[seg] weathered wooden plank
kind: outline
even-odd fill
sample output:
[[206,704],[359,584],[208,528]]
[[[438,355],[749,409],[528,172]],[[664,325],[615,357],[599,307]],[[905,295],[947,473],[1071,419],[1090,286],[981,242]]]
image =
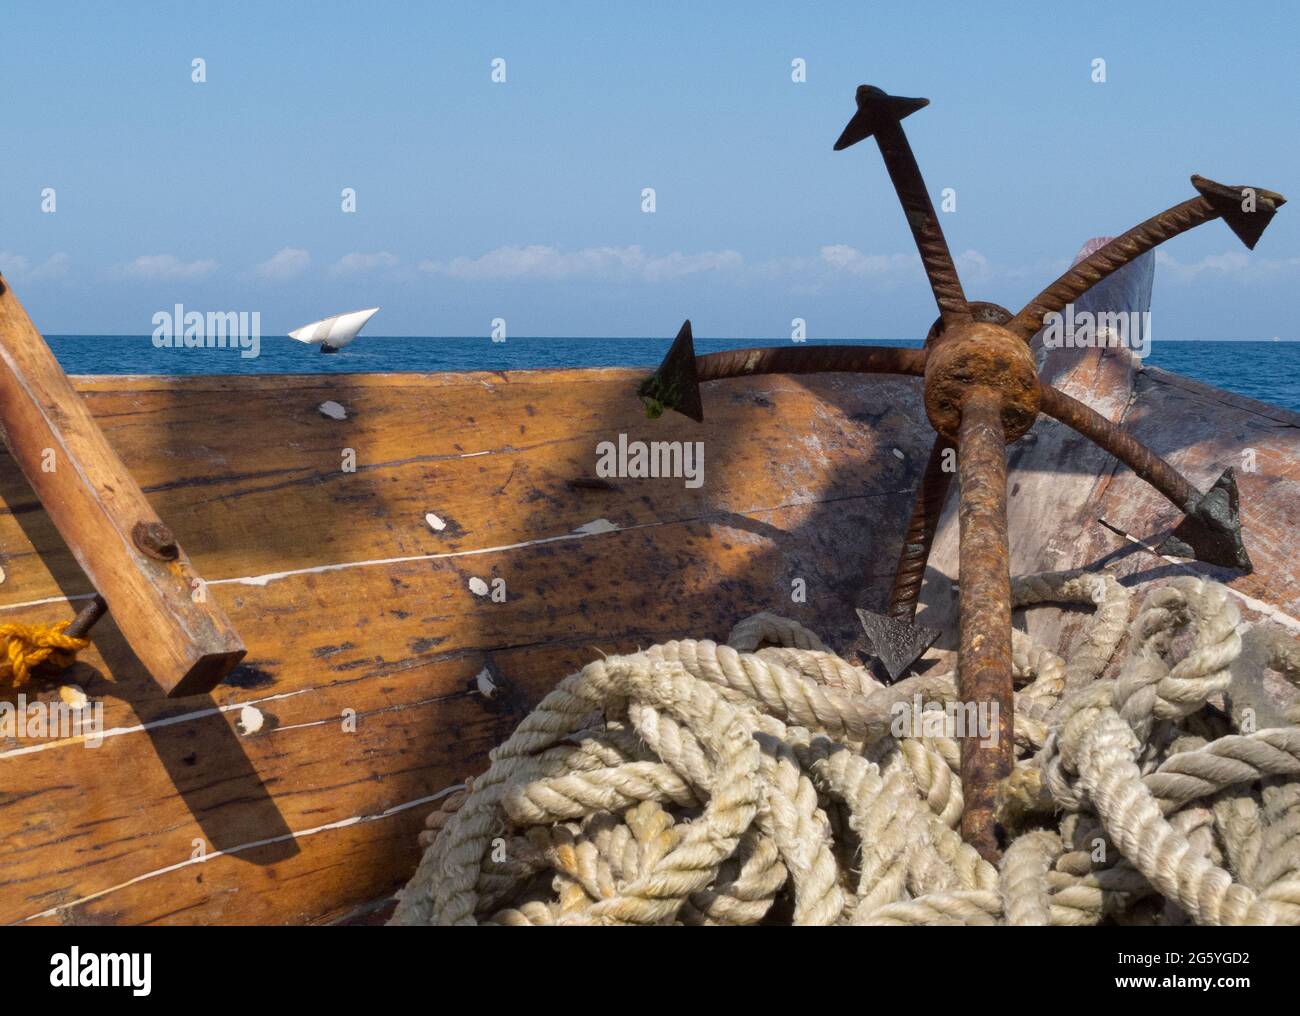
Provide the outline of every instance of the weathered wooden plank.
[[[479,549],[561,534],[603,516],[624,528],[712,511],[796,502],[823,488],[831,497],[861,491],[861,477],[870,477],[875,489],[906,489],[924,433],[907,409],[913,384],[893,381],[878,391],[887,408],[873,402],[851,378],[756,379],[751,384],[718,386],[718,426],[670,418],[647,422],[634,393],[635,372],[578,371],[466,376],[454,384],[360,376],[338,379],[288,378],[271,387],[261,379],[187,379],[184,390],[164,379],[124,379],[116,389],[89,384],[85,395],[94,412],[107,421],[124,459],[211,578],[259,574],[351,560]],[[64,567],[54,533],[41,530],[40,508],[18,478],[0,478],[0,490],[17,523],[31,525],[26,541],[0,514],[0,546],[14,547],[0,605],[88,589],[72,570]],[[693,490],[678,482],[615,480],[616,491],[573,490],[568,481],[595,473],[597,444],[621,433],[633,440],[705,440],[705,487]],[[894,439],[879,451],[854,447],[864,422]],[[330,420],[316,409],[327,398],[348,407],[348,420]],[[356,473],[342,471],[345,449],[356,454]],[[433,511],[447,527],[435,533],[424,520]],[[40,562],[23,559],[23,543],[34,543]],[[807,454],[788,455],[792,441]],[[172,405],[183,390],[184,406]]]
[[[684,630],[678,611],[690,609],[702,634],[724,636],[738,604],[770,602],[774,540],[739,541],[730,526],[690,523],[634,534],[644,547],[624,542],[618,561],[605,559],[597,544],[615,542],[618,533],[549,548],[532,548],[485,556],[486,574],[508,574],[517,593],[504,604],[485,604],[466,589],[462,572],[417,563],[340,572],[328,577],[293,576],[271,585],[247,602],[230,604],[232,618],[269,643],[279,639],[293,654],[252,661],[264,683],[248,691],[217,716],[201,701],[179,716],[155,715],[151,729],[110,734],[98,748],[48,747],[30,739],[0,758],[6,772],[4,800],[16,803],[23,822],[0,845],[0,919],[15,919],[9,904],[35,912],[117,882],[117,864],[164,858],[183,860],[202,836],[206,850],[266,839],[389,806],[395,786],[405,801],[435,791],[458,777],[454,767],[471,751],[481,759],[519,717],[503,711],[511,701],[538,700],[553,680],[602,651],[619,651],[677,636]],[[581,577],[555,585],[555,575],[580,576],[592,562],[601,564],[605,593],[626,589],[621,617],[603,616],[600,632],[575,631],[574,618],[589,612],[590,582]],[[519,695],[502,694],[499,706],[473,691],[486,647]],[[681,564],[673,580],[656,589],[640,585],[640,560],[673,553]],[[837,593],[809,572],[809,603],[798,605],[808,621],[836,606]],[[255,706],[264,730],[246,738],[233,733],[240,701]],[[774,529],[791,532],[803,518],[788,509],[760,520]],[[383,620],[410,603],[415,591],[420,611],[401,625]],[[108,682],[87,681],[87,692],[102,695]],[[703,543],[717,548],[706,560],[693,550]],[[344,730],[345,710],[356,719],[356,733]]]
[[[560,676],[596,655],[688,634],[722,637],[737,619],[757,609],[780,609],[845,642],[854,635],[850,601],[866,586],[883,597],[925,434],[902,410],[881,412],[877,396],[854,379],[753,379],[725,392],[713,422],[682,433],[706,441],[706,484],[698,491],[674,482],[616,479],[617,491],[573,490],[567,479],[592,472],[595,443],[619,432],[672,437],[674,424],[649,432],[637,406],[613,408],[636,383],[632,372],[565,372],[554,391],[536,376],[492,378],[504,395],[483,411],[481,378],[395,384],[389,379],[345,379],[359,429],[347,436],[357,450],[380,446],[378,482],[346,487],[338,475],[247,494],[255,484],[280,484],[323,446],[336,458],[341,445],[315,407],[329,391],[317,377],[269,386],[260,378],[235,393],[224,378],[151,382],[149,389],[88,383],[88,403],[178,528],[193,527],[195,559],[216,579],[209,588],[248,639],[250,658],[210,699],[168,705],[141,693],[139,670],[106,619],[73,675],[104,705],[106,726],[149,727],[115,734],[98,749],[17,742],[0,747],[1,813],[17,833],[0,845],[0,920],[21,920],[52,910],[54,920],[320,920],[383,896],[410,874],[414,838],[380,848],[331,827],[432,795],[484,765],[486,751],[514,725],[510,711],[472,691],[487,650],[524,699],[537,700]],[[59,588],[59,547],[17,491],[0,487],[15,514],[0,517],[0,538],[10,575],[0,616],[49,620],[72,612],[65,602],[13,607]],[[240,532],[281,517],[292,530],[306,512],[318,539],[292,532],[290,562],[263,557],[288,574],[242,581]],[[487,455],[462,456],[438,423],[474,415]],[[238,707],[249,701],[262,712],[267,726],[251,737],[237,732]],[[507,579],[504,604],[470,592],[470,577]],[[197,837],[217,851],[272,840],[201,864],[187,864]],[[228,466],[209,483],[167,483],[166,476],[198,478],[197,464]],[[435,534],[422,517],[439,508],[462,525]],[[396,551],[441,556],[352,567]],[[617,531],[572,534],[595,517],[611,519]],[[362,716],[355,736],[338,729],[343,708]],[[160,429],[173,435],[175,454],[148,445]],[[376,819],[376,825],[422,820],[423,810]],[[796,463],[778,454],[794,440],[805,449]],[[796,577],[806,585],[806,603],[791,602]],[[904,388],[889,395],[905,407],[911,394]]]
[[[206,862],[172,870],[125,885],[108,894],[74,903],[59,911],[32,918],[27,924],[294,924],[325,923],[351,915],[359,907],[381,903],[407,880],[420,859],[417,838],[427,810],[437,806],[435,801],[421,807],[409,808],[387,815],[363,816],[355,823],[313,832],[299,840],[300,851],[269,861],[257,852],[212,857]],[[376,886],[386,877],[388,883],[375,898],[361,899],[358,886]]]
[[112,448],[8,285],[0,278],[0,431],[13,459],[41,498],[46,510],[81,569],[114,611],[120,628],[148,670],[169,695],[206,693],[244,656],[244,648],[225,616],[202,595],[194,595],[200,578]]

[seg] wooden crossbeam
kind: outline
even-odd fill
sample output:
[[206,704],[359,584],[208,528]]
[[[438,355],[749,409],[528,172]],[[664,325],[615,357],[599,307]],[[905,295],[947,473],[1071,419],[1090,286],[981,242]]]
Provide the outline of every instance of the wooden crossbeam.
[[246,653],[243,645],[223,611],[211,601],[190,562],[107,441],[8,283],[0,276],[0,431],[8,448],[84,573],[108,604],[117,626],[139,659],[171,697],[210,691]]

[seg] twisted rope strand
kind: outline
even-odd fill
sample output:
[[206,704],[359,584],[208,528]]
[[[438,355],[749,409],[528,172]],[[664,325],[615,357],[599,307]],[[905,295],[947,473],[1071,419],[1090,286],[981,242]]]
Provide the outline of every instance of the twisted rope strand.
[[[421,842],[428,848],[402,896],[392,923],[533,926],[586,924],[1093,925],[1101,923],[1300,924],[1300,725],[1238,731],[1220,708],[1234,665],[1240,681],[1243,656],[1238,612],[1224,587],[1194,577],[1148,584],[1131,623],[1132,595],[1109,575],[1073,571],[1027,576],[1012,583],[1015,605],[1080,604],[1093,608],[1070,651],[1059,656],[1019,633],[1013,643],[1013,674],[1019,683],[1015,737],[1022,756],[999,792],[1008,845],[997,869],[960,839],[959,743],[948,710],[957,700],[953,674],[921,675],[885,688],[795,622],[764,613],[737,624],[727,645],[684,639],[594,662],[562,681],[490,756],[490,767],[431,815]],[[1295,681],[1300,645],[1275,636],[1262,659]]]

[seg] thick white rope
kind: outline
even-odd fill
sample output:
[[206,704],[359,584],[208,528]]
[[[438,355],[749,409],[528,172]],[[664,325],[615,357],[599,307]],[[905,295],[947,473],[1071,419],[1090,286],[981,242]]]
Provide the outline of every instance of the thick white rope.
[[[960,839],[959,735],[944,707],[957,697],[953,674],[917,676],[886,688],[794,621],[763,613],[738,623],[727,645],[686,639],[595,662],[561,682],[491,756],[491,766],[429,817],[424,856],[392,919],[397,924],[942,924],[1091,925],[1101,923],[1300,924],[1300,725],[1237,732],[1220,702],[1241,649],[1238,613],[1223,586],[1189,577],[1150,587],[1130,625],[1130,594],[1111,575],[1066,571],[1025,577],[1012,583],[1017,607],[1058,602],[1094,609],[1066,659],[1014,632],[1017,768],[998,790],[1006,848],[996,869]],[[1272,635],[1262,662],[1298,684],[1300,645]]]

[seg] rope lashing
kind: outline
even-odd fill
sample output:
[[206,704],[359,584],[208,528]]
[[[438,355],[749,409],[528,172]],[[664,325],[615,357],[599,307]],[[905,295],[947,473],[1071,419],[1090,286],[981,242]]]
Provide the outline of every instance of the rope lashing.
[[0,687],[11,687],[15,690],[21,689],[30,681],[33,672],[39,668],[52,671],[64,670],[74,662],[76,653],[90,644],[88,639],[69,636],[65,633],[71,621],[65,621],[50,625],[0,624]]
[[[1066,660],[1015,632],[1016,768],[999,789],[1006,850],[995,868],[957,833],[962,811],[955,675],[919,675],[887,687],[828,650],[812,631],[767,613],[738,623],[728,645],[686,639],[596,661],[562,681],[490,756],[491,766],[430,816],[423,857],[392,918],[395,924],[950,924],[1089,925],[1115,923],[1300,924],[1300,726],[1250,730],[1218,706],[1242,647],[1237,610],[1224,587],[1194,577],[1147,585],[1138,615],[1129,623],[1131,594],[1110,575],[1075,571],[1028,576],[1012,583],[1015,604],[1083,604],[1094,608]],[[1266,663],[1300,685],[1300,646],[1289,635],[1267,647]],[[899,728],[919,700],[938,727]]]

